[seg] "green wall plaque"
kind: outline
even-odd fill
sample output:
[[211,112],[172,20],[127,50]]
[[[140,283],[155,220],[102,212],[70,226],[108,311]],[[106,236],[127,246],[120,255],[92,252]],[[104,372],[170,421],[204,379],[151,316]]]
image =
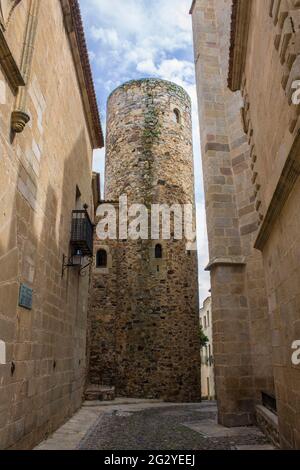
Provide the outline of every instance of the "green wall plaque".
[[33,289],[30,288],[24,284],[21,284],[20,288],[19,297],[19,306],[28,310],[31,310],[32,308]]

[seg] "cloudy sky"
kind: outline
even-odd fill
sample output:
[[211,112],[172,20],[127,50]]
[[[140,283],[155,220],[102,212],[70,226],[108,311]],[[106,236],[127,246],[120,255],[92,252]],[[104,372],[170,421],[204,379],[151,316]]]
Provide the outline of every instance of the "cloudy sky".
[[[80,0],[88,45],[103,126],[105,126],[106,100],[111,91],[124,82],[133,79],[148,77],[157,77],[172,81],[184,87],[191,96],[193,103],[193,119],[196,190],[198,236],[200,298],[201,302],[208,296],[209,282],[209,275],[202,270],[208,264],[208,259],[201,163],[199,130],[193,56],[191,19],[189,12],[192,0]],[[104,150],[95,153],[94,164],[95,169],[103,174],[104,170]]]

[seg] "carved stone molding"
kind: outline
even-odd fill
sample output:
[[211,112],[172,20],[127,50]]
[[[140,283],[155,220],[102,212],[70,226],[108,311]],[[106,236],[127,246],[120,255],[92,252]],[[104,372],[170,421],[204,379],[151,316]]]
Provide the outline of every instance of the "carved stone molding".
[[12,54],[9,46],[6,40],[5,35],[5,31],[7,27],[13,12],[15,8],[22,0],[0,0],[0,64],[3,71],[6,76],[9,83],[15,94],[19,86],[24,86],[24,79],[22,74]]
[[240,89],[245,63],[247,48],[249,28],[251,8],[252,6],[252,0],[233,0],[232,14],[231,35],[230,60],[229,67],[228,86],[232,91],[236,91]]
[[11,127],[13,132],[18,133],[22,133],[26,125],[30,120],[30,118],[28,114],[24,112],[20,111],[13,111],[11,118]]
[[21,1],[22,0],[0,0],[0,21],[1,29],[5,31],[7,27],[14,9]]
[[192,0],[192,3],[189,13],[192,14],[196,3],[196,0]]
[[66,30],[68,35],[77,75],[88,127],[94,149],[104,147],[104,139],[98,107],[96,95],[93,81],[91,68],[88,55],[88,51],[84,33],[83,24],[80,12],[79,0],[60,0],[62,8]]
[[25,82],[26,82],[24,87],[19,88],[17,97],[16,98],[15,108],[12,114],[11,121],[11,130],[16,133],[21,133],[30,119],[27,113],[27,89],[30,79],[31,69],[35,45],[38,22],[40,4],[40,0],[30,0],[24,43],[21,62],[21,71],[24,77]]
[[284,90],[291,108],[291,115],[289,129],[292,134],[295,131],[300,113],[300,106],[292,104],[292,97],[293,89],[292,87],[293,81],[300,79],[300,71],[299,67],[300,63],[300,0],[289,0],[289,2],[281,0],[270,0],[269,14],[273,21],[275,32],[274,45],[279,55],[280,61],[282,65],[282,73],[281,84]]
[[262,251],[271,233],[273,226],[281,212],[298,178],[300,174],[300,131],[298,131],[293,145],[284,167],[275,191],[271,202],[255,243],[255,248],[256,248]]
[[18,66],[13,56],[5,38],[4,32],[0,28],[0,65],[13,91],[16,92],[19,87],[25,85],[24,79]]
[[242,120],[244,131],[248,138],[248,142],[250,149],[249,157],[251,161],[250,166],[252,173],[251,179],[253,187],[255,203],[255,208],[258,215],[258,225],[260,225],[264,217],[264,208],[262,203],[262,199],[260,179],[258,167],[258,161],[256,148],[255,144],[255,140],[254,129],[252,124],[250,106],[249,97],[247,91],[247,82],[244,76],[241,85],[241,90],[244,102],[244,106],[241,111],[242,115]]
[[208,265],[205,269],[207,271],[211,271],[214,267],[221,266],[245,266],[246,264],[246,258],[243,256],[232,256],[224,257],[226,256],[222,257],[216,257],[211,260]]

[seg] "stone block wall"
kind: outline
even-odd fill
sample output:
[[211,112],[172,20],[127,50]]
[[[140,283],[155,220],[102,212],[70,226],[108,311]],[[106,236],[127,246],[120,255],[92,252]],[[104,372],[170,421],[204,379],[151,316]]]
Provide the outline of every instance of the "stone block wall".
[[[80,277],[74,269],[67,270],[62,279],[62,266],[63,254],[69,255],[69,248],[72,210],[76,208],[76,185],[80,189],[82,203],[92,204],[91,181],[92,148],[68,37],[64,24],[61,2],[57,0],[43,0],[40,4],[39,19],[32,65],[32,73],[27,89],[28,94],[26,110],[31,118],[23,133],[11,135],[11,116],[16,98],[1,70],[0,82],[5,91],[5,99],[0,106],[0,199],[1,203],[0,224],[0,339],[5,342],[7,364],[0,365],[0,448],[29,449],[47,434],[55,429],[81,405],[85,375],[86,351],[86,327],[89,277]],[[20,62],[30,0],[22,0],[12,16],[6,36],[18,66]],[[33,289],[33,303],[31,311],[18,306],[20,284],[24,284]]]
[[244,66],[241,70],[243,79],[238,84],[242,92],[245,112],[245,119],[251,135],[252,178],[255,189],[255,203],[260,219],[259,233],[254,241],[256,248],[262,251],[267,288],[273,355],[274,378],[278,412],[280,441],[283,448],[300,448],[299,394],[300,386],[300,367],[292,362],[292,343],[300,339],[299,268],[299,237],[300,229],[298,212],[300,196],[299,165],[299,106],[292,103],[293,81],[299,79],[300,50],[299,45],[299,23],[300,7],[299,2],[292,0],[288,2],[252,0],[248,23],[249,33],[245,48]]
[[[242,91],[244,123],[249,136],[252,179],[255,198],[255,205],[259,218],[259,230],[254,241],[254,246],[261,251],[263,255],[272,342],[275,389],[277,402],[280,443],[283,448],[299,448],[299,366],[292,362],[292,344],[300,339],[299,324],[300,313],[299,302],[299,226],[297,213],[299,205],[299,142],[299,106],[292,103],[293,81],[299,79],[299,24],[300,6],[298,1],[263,1],[253,0],[248,6],[247,21],[241,26],[241,18],[245,9],[238,0],[234,4],[236,15],[233,24],[234,33],[232,47],[232,68],[239,71],[240,80],[230,80],[231,85]],[[238,40],[244,44],[242,60],[237,60],[235,44]],[[260,337],[261,348],[265,347],[264,337]]]
[[274,391],[271,355],[271,340],[262,259],[260,253],[253,248],[258,229],[259,217],[256,211],[251,169],[249,138],[246,133],[241,118],[242,99],[240,93],[232,93],[227,86],[232,1],[228,0],[194,0],[192,7],[197,87],[199,105],[202,154],[210,259],[208,268],[211,272],[213,325],[216,386],[219,405],[219,421],[226,426],[249,424],[254,421],[254,404],[260,402],[262,390]]
[[[115,385],[117,394],[135,397],[183,401],[200,400],[200,346],[198,334],[198,312],[197,253],[187,248],[185,240],[175,240],[173,222],[171,226],[171,239],[163,240],[159,235],[157,240],[135,240],[120,236],[117,241],[106,240],[107,249],[112,258],[108,271],[103,273],[94,268],[91,307],[93,337],[91,356],[91,381],[106,383],[111,375],[110,385]],[[165,81],[151,79],[128,82],[114,91],[108,102],[105,200],[117,202],[121,195],[128,195],[128,208],[132,204],[143,204],[151,210],[151,204],[194,204],[193,164],[190,99],[182,88]],[[162,247],[162,259],[155,259],[155,246],[158,242]],[[104,244],[96,238],[95,250]],[[174,110],[178,110],[178,122]]]
[[[121,255],[118,241],[99,241],[95,232],[94,238],[95,240],[94,248],[93,273],[90,288],[89,315],[88,314],[90,339],[89,344],[89,362],[88,375],[87,379],[89,384],[108,386],[116,386],[116,333],[118,314],[118,301],[120,293],[119,288],[119,265]],[[108,257],[108,263],[107,268],[100,268],[96,266],[96,261],[97,253],[100,249],[105,250]]]

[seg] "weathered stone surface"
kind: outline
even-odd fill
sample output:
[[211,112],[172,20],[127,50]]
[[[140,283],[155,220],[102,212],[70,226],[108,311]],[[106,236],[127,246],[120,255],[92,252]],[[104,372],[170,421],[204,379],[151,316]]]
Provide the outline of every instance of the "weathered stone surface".
[[[116,394],[135,397],[160,398],[167,400],[192,401],[200,398],[200,348],[198,334],[197,254],[186,249],[186,240],[175,240],[172,235],[170,240],[133,240],[101,241],[95,238],[95,256],[98,249],[104,246],[112,259],[112,264],[108,271],[93,270],[90,307],[91,338],[90,367],[89,382],[116,386]],[[113,92],[108,101],[105,196],[108,201],[118,201],[119,196],[127,194],[128,204],[141,203],[150,208],[151,204],[194,203],[192,138],[191,129],[191,105],[189,97],[182,88],[169,82],[153,79],[128,82]],[[163,252],[162,259],[155,259],[155,246],[157,242],[161,244]],[[180,110],[180,123],[174,119],[174,110]]]
[[115,391],[114,387],[108,387],[97,385],[90,385],[86,388],[85,393],[85,400],[90,401],[113,401],[115,398]]
[[170,449],[203,450],[237,450],[243,447],[248,450],[270,450],[274,448],[257,428],[247,427],[234,430],[217,425],[216,420],[217,409],[214,402],[205,402],[188,405],[184,404],[164,403],[153,400],[127,399],[118,399],[113,403],[102,403],[98,402],[88,403],[71,419],[55,433],[39,445],[35,450],[73,450],[77,449],[94,450],[98,449],[125,450],[166,450]]
[[[27,99],[26,112],[31,119],[21,134],[11,135],[11,114],[16,102],[16,90],[10,89],[7,68],[0,71],[0,83],[5,89],[5,101],[0,108],[0,199],[1,203],[0,220],[0,338],[6,345],[6,364],[0,364],[0,448],[28,449],[57,427],[81,406],[85,379],[86,349],[86,330],[89,276],[79,277],[78,272],[71,269],[62,279],[62,255],[69,255],[71,212],[75,209],[76,185],[80,188],[82,203],[88,203],[92,214],[91,168],[92,164],[92,147],[68,36],[64,24],[60,1],[44,0],[40,2],[39,19],[30,78],[26,84]],[[20,69],[26,28],[31,2],[22,0],[15,9],[5,32],[5,38]],[[22,283],[33,289],[33,309],[28,311],[18,306],[19,288]],[[0,61],[3,66],[3,57],[0,51]]]
[[[299,398],[300,370],[298,365],[292,363],[292,343],[300,339],[299,268],[299,200],[300,196],[299,129],[299,106],[293,104],[293,81],[299,79],[299,20],[300,6],[298,1],[285,2],[253,0],[249,2],[240,0],[218,0],[213,4],[204,0],[195,0],[193,7],[197,74],[200,109],[208,109],[214,92],[227,109],[227,127],[229,136],[233,175],[231,193],[234,197],[238,211],[235,228],[239,228],[242,252],[246,259],[243,297],[247,298],[249,331],[243,331],[244,343],[249,351],[235,364],[243,364],[243,369],[234,369],[230,380],[222,380],[217,389],[221,414],[226,413],[237,397],[251,396],[250,381],[259,405],[259,390],[274,390],[277,402],[279,437],[281,447],[298,449],[300,445]],[[214,256],[219,249],[227,246],[220,222],[216,233],[216,207],[211,204],[211,195],[216,191],[220,194],[229,191],[224,184],[216,186],[213,178],[219,176],[219,167],[224,167],[224,161],[215,161],[212,167],[207,154],[204,159],[204,173],[207,197],[210,250]],[[231,359],[224,344],[227,328],[224,316],[239,318],[241,311],[230,309],[230,299],[223,299],[224,291],[221,285],[226,276],[224,271],[218,279],[212,271],[212,297],[222,308],[213,315],[219,324],[215,325],[215,348],[220,354],[215,360],[223,368]],[[219,122],[219,116],[215,114],[215,121],[202,110],[201,120],[203,145],[211,141]],[[273,435],[274,443],[279,438],[262,414],[257,417],[262,427]],[[245,362],[253,364],[248,376],[241,377]],[[260,258],[253,246],[262,251],[263,269]],[[232,389],[223,402],[224,395],[229,384]],[[204,68],[208,61],[214,63],[214,68]],[[224,84],[218,88],[220,73]],[[242,284],[234,286],[240,293]],[[237,331],[233,328],[233,336],[238,338]],[[239,304],[232,298],[232,306]],[[264,288],[263,276],[266,282],[266,292]],[[233,93],[226,88],[228,83]],[[210,17],[205,15],[209,9]],[[229,55],[230,29],[231,41]]]
[[[232,93],[227,86],[229,59],[231,15],[232,0],[195,0],[192,7],[197,86],[200,118],[202,153],[210,261],[208,268],[211,272],[215,376],[216,374],[216,392],[219,404],[219,422],[227,426],[238,426],[254,422],[255,412],[255,404],[261,402],[261,389],[274,390],[271,356],[271,338],[264,279],[262,257],[253,247],[260,220],[255,208],[254,188],[252,180],[250,149],[248,142],[253,136],[250,129],[247,137],[241,117],[242,98],[240,92]],[[251,84],[256,88],[256,79]]]
[[276,447],[280,447],[279,425],[278,424],[278,416],[273,413],[263,406],[259,405],[256,408],[256,418],[258,426],[263,430],[264,434],[268,436],[270,440]]
[[[232,25],[231,61],[229,75],[229,84],[232,89],[241,91],[243,98],[243,113],[248,126],[248,139],[250,144],[251,172],[255,205],[259,218],[260,230],[250,242],[263,253],[264,271],[267,287],[267,297],[264,302],[268,304],[269,326],[272,339],[272,358],[278,416],[279,437],[282,448],[300,448],[300,424],[299,419],[300,405],[299,395],[300,366],[292,363],[292,343],[300,338],[299,324],[300,320],[299,296],[300,292],[299,249],[299,209],[300,187],[299,179],[300,169],[299,106],[293,103],[292,96],[296,89],[292,83],[299,78],[299,65],[300,49],[299,38],[300,30],[299,25],[300,5],[298,1],[282,2],[252,0],[250,10],[248,2],[235,0]],[[254,327],[254,331],[261,341],[260,352],[265,355],[264,336],[260,334],[259,328]],[[264,364],[257,361],[256,366],[263,370]],[[243,44],[243,53],[241,56],[241,44]],[[265,422],[265,429],[271,427]]]

